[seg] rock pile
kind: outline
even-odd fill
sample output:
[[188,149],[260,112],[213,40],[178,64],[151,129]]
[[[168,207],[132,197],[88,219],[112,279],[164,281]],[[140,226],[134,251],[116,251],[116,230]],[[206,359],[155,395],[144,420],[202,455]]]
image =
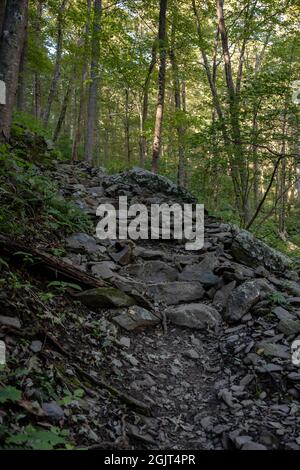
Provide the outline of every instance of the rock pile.
[[[176,429],[180,429],[180,439],[167,432],[158,435],[159,445],[188,445],[197,448],[227,448],[256,449],[279,448],[300,449],[300,419],[299,415],[300,385],[300,369],[292,362],[291,345],[300,338],[300,285],[298,273],[292,270],[291,260],[254,237],[248,232],[230,224],[223,223],[206,214],[205,221],[205,243],[202,251],[185,251],[183,242],[175,240],[102,241],[90,235],[75,233],[65,241],[66,261],[98,278],[106,280],[112,287],[82,292],[77,297],[92,309],[108,309],[108,318],[120,328],[120,333],[130,335],[131,353],[138,358],[130,372],[124,372],[123,382],[129,388],[140,392],[144,400],[159,402],[156,420],[148,423],[151,435],[162,429],[168,420],[177,419]],[[82,210],[95,216],[97,205],[106,202],[117,206],[119,196],[126,195],[131,204],[137,202],[148,206],[153,203],[196,202],[192,196],[166,179],[140,169],[135,169],[110,177],[101,169],[60,164],[53,175],[60,183],[62,194],[73,199]],[[156,335],[161,323],[169,323],[168,335]],[[136,293],[148,303],[148,307],[137,305],[131,293]],[[114,358],[117,364],[122,368],[122,360]],[[148,379],[140,379],[146,372]]]

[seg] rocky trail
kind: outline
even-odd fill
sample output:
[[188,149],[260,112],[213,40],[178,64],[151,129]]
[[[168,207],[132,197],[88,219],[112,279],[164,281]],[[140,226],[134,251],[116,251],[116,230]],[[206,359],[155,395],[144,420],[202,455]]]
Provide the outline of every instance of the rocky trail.
[[[67,317],[59,324],[43,346],[35,339],[31,346],[38,357],[44,354],[43,361],[61,364],[61,375],[84,382],[85,397],[75,399],[64,407],[51,402],[48,416],[55,420],[68,422],[75,430],[76,442],[94,448],[131,449],[300,449],[300,370],[292,356],[291,344],[300,337],[300,285],[298,273],[293,270],[289,259],[254,238],[250,233],[206,215],[205,220],[205,245],[201,251],[186,251],[183,242],[171,240],[103,241],[83,233],[75,233],[59,243],[65,250],[63,261],[105,283],[103,287],[85,290],[69,298],[61,297],[61,308],[69,308]],[[95,216],[97,206],[104,202],[117,205],[119,196],[127,196],[130,203],[142,203],[148,206],[153,203],[196,202],[190,195],[166,179],[138,169],[112,176],[106,175],[104,171],[87,167],[58,164],[51,177],[59,183],[62,195],[73,200],[79,207],[97,220]],[[138,401],[125,406],[122,394],[126,394]],[[102,387],[100,381],[105,379],[111,385]],[[36,392],[31,385],[33,398]]]

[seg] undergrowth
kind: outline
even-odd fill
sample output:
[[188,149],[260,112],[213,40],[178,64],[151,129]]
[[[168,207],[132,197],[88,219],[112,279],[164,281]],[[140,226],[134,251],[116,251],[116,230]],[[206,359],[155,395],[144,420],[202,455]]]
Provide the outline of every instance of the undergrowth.
[[26,235],[30,234],[34,235],[38,231],[44,235],[48,232],[62,232],[66,234],[76,231],[80,231],[89,232],[91,228],[90,218],[72,203],[68,201],[59,194],[59,189],[56,184],[43,174],[41,168],[19,156],[10,146],[0,146],[0,232],[14,236]]

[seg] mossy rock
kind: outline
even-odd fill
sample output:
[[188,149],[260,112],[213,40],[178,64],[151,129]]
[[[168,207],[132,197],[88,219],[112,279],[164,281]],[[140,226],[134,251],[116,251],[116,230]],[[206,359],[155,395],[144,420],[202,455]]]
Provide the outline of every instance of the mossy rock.
[[136,303],[133,298],[129,296],[120,290],[112,287],[101,287],[79,293],[76,297],[84,304],[89,307],[125,307],[134,305]]

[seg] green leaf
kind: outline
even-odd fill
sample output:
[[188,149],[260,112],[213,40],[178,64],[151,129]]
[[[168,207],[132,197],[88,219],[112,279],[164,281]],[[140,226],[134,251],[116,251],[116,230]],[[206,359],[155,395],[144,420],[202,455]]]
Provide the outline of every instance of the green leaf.
[[22,392],[14,387],[10,386],[8,386],[0,390],[0,403],[2,404],[7,402],[8,401],[16,402],[22,399]]

